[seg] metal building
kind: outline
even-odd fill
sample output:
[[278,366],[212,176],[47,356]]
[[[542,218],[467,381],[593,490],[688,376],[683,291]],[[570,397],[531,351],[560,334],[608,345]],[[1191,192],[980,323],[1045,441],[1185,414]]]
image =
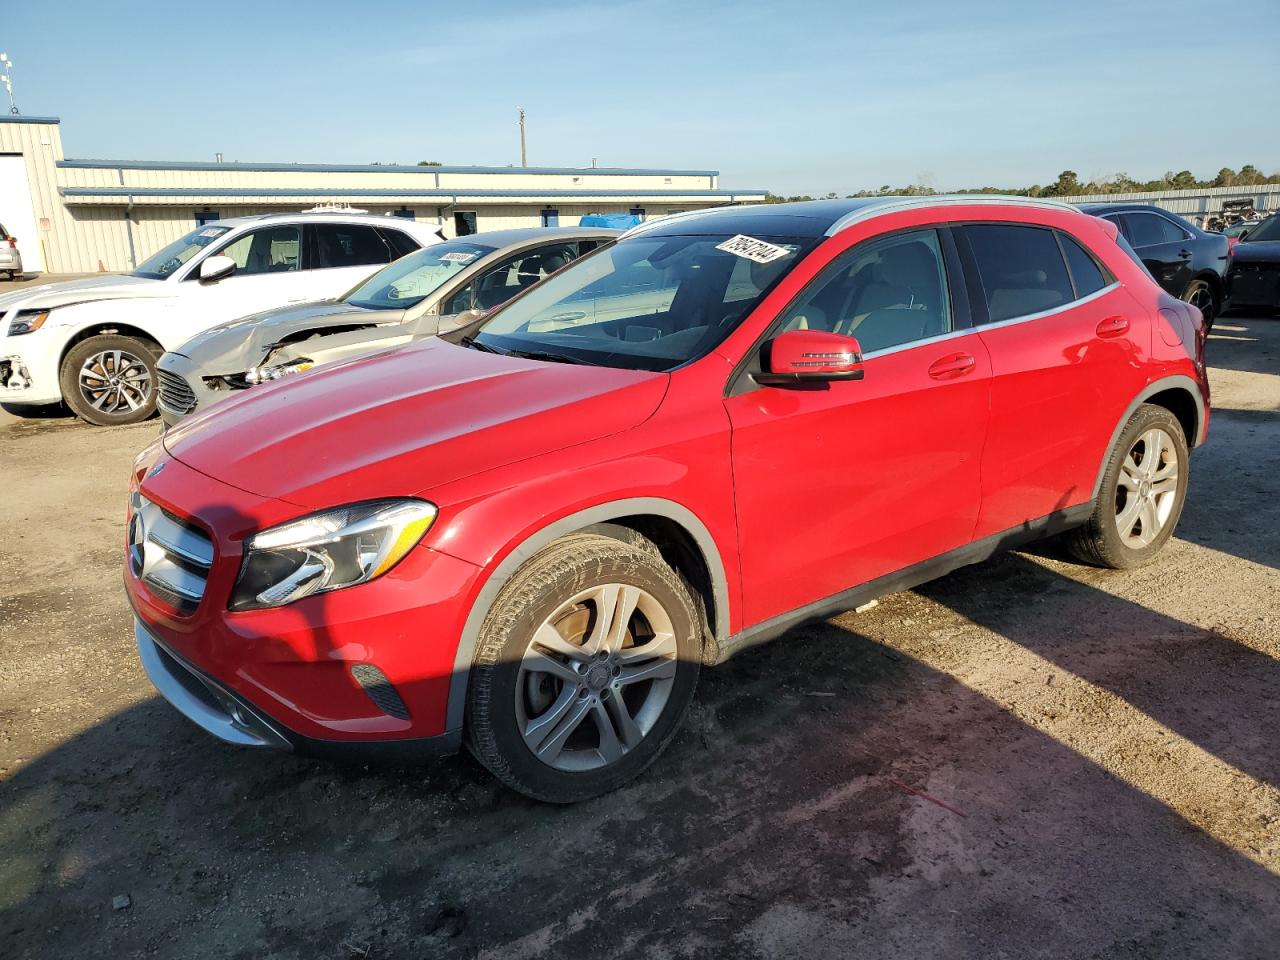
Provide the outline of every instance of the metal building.
[[1224,201],[1251,199],[1255,210],[1261,214],[1273,213],[1280,209],[1280,184],[1201,188],[1197,189],[1067,196],[1060,199],[1072,203],[1103,202],[1108,203],[1151,203],[1201,226],[1212,216],[1222,212]]
[[347,165],[84,160],[63,158],[59,119],[0,115],[0,222],[18,239],[28,271],[61,272],[124,271],[201,223],[221,217],[304,210],[323,203],[345,203],[366,211],[443,224],[447,235],[520,226],[574,225],[588,213],[634,213],[646,218],[733,202],[761,202],[766,190],[720,190],[718,171],[654,169]]

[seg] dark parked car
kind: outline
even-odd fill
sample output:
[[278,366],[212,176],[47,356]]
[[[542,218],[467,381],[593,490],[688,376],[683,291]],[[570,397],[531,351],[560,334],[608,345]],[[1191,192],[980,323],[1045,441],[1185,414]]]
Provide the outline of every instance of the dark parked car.
[[1280,309],[1280,215],[1274,215],[1260,223],[1243,236],[1235,247],[1227,283],[1227,305],[1232,308],[1250,308],[1268,310]]
[[1225,236],[1204,231],[1172,213],[1148,204],[1095,203],[1080,205],[1084,211],[1117,224],[1121,233],[1165,291],[1199,308],[1204,318],[1206,328],[1211,327],[1222,306],[1229,258],[1229,242]]

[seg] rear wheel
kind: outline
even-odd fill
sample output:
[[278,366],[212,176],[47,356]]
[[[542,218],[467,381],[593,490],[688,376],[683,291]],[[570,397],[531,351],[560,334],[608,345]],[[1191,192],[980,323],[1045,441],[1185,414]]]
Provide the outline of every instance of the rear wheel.
[[1068,535],[1068,545],[1076,556],[1088,563],[1124,570],[1150,562],[1172,535],[1181,514],[1187,489],[1188,447],[1180,422],[1165,408],[1145,403],[1136,411],[1122,431],[1109,460],[1090,521]]
[[80,418],[92,424],[107,426],[141,422],[154,414],[156,401],[156,370],[157,356],[154,346],[136,338],[117,335],[99,335],[87,339],[75,345],[64,358],[60,376],[61,389],[65,402]]
[[1220,311],[1220,304],[1218,295],[1212,285],[1206,279],[1195,279],[1188,286],[1182,297],[1184,301],[1198,308],[1203,316],[1206,330],[1211,329]]
[[575,535],[557,541],[522,567],[497,597],[483,627],[468,691],[467,725],[469,749],[498,779],[521,793],[547,802],[566,803],[586,799],[617,788],[647,768],[671,741],[692,698],[700,666],[700,629],[694,601],[681,578],[654,553],[600,535]]

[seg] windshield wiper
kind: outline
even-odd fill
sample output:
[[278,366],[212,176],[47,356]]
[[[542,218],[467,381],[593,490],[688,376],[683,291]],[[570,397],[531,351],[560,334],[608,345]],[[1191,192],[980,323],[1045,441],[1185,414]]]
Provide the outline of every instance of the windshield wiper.
[[472,336],[460,338],[459,343],[469,348],[498,355],[507,356],[513,355],[511,352],[499,349],[489,345],[480,342]]
[[592,361],[553,352],[517,350],[510,352],[514,355],[528,359],[579,365],[602,365]]

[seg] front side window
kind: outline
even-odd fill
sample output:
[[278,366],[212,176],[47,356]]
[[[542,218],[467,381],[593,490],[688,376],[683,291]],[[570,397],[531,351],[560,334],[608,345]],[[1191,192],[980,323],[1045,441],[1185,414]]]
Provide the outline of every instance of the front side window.
[[429,246],[396,261],[363,282],[343,298],[348,304],[369,309],[405,309],[414,306],[480,259],[493,253],[493,247],[466,241],[457,240]]
[[1074,293],[1064,258],[1053,231],[1047,228],[1002,224],[976,224],[962,227],[983,285],[990,323],[1048,311],[1073,301]]
[[218,255],[228,256],[236,262],[236,276],[242,276],[289,272],[300,269],[300,227],[292,225],[262,228],[240,236],[218,251]]
[[384,264],[393,259],[392,252],[380,236],[377,230],[371,226],[342,224],[316,224],[311,227],[315,241],[316,267],[322,269]]
[[384,228],[380,228],[378,232],[391,249],[393,259],[397,259],[420,249],[421,245],[408,235],[399,230]]
[[[476,345],[498,351],[632,369],[668,370],[701,356],[723,340],[813,245],[811,239],[742,237],[726,235],[658,236],[640,234],[597,252],[546,280],[538,287],[499,310],[473,335]],[[754,294],[742,287],[745,268]]]
[[864,354],[947,333],[952,329],[950,302],[942,254],[936,230],[922,230],[891,236],[860,245],[839,257],[781,318],[780,330],[821,330],[856,337]]
[[230,231],[231,227],[214,225],[200,228],[171,243],[146,260],[133,271],[132,275],[152,279],[164,279],[189,261],[212,243]]

